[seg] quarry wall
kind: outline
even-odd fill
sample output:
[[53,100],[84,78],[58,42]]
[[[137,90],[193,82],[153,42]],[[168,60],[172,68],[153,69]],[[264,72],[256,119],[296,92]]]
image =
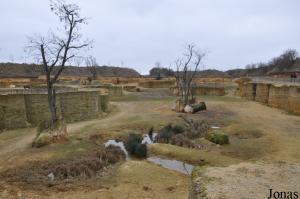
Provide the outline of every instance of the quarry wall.
[[220,87],[216,86],[217,87],[207,86],[196,86],[198,87],[193,87],[192,90],[193,95],[207,95],[220,96],[224,96],[225,94],[225,89],[224,87]]
[[278,108],[300,115],[300,86],[294,85],[284,85],[265,83],[258,83],[248,82],[246,83],[239,84],[239,88],[237,92],[239,96],[265,104],[266,104],[272,107]]
[[124,92],[123,94],[123,87],[121,86],[106,85],[100,86],[95,85],[91,85],[89,86],[88,86],[78,89],[78,91],[97,91],[101,93],[105,93],[109,95],[110,96],[114,97],[115,96],[123,96]]
[[[225,88],[221,86],[214,86],[216,87],[210,86],[206,86],[202,85],[204,86],[196,86],[192,88],[192,91],[193,95],[206,95],[219,96],[223,96],[227,93],[225,93]],[[178,95],[178,91],[177,87],[171,87],[170,90],[171,94],[176,95]]]
[[[50,112],[48,107],[47,94],[8,94],[6,95],[0,95],[0,130],[6,129],[10,129],[21,128],[31,126],[36,126],[42,121],[46,120],[50,118]],[[102,112],[106,112],[108,107],[109,98],[108,95],[103,95],[96,91],[91,91],[87,92],[77,92],[57,93],[57,112],[59,116],[69,123],[72,122],[94,119],[100,116]]]
[[169,88],[175,85],[175,80],[147,80],[143,81],[141,81],[137,84],[141,87],[148,88]]
[[269,84],[258,83],[256,87],[256,90],[255,101],[259,101],[258,102],[267,104],[269,100],[269,94],[271,85]]

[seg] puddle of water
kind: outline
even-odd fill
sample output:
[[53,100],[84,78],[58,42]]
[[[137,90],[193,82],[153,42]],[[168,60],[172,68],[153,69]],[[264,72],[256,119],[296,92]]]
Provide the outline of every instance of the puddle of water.
[[210,127],[213,129],[220,129],[220,127],[214,126]]
[[156,157],[150,157],[146,159],[148,160],[148,161],[161,166],[168,169],[177,171],[184,174],[191,175],[191,174],[193,170],[194,166],[180,161],[174,160],[163,159]]
[[121,150],[125,153],[126,159],[127,161],[129,158],[129,156],[127,151],[123,142],[118,142],[115,140],[109,140],[105,143],[105,147],[111,146],[115,146],[121,148]]

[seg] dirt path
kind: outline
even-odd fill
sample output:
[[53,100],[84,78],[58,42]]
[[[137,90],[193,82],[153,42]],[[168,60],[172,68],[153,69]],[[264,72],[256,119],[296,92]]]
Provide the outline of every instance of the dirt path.
[[[29,128],[27,129],[22,129],[3,132],[0,136],[1,141],[0,144],[0,157],[13,152],[21,151],[32,146],[31,145],[36,133],[34,128]],[[111,115],[108,115],[106,118],[102,119],[98,119],[89,121],[77,122],[79,123],[68,124],[67,129],[68,127],[68,131],[71,135],[76,133],[86,126],[94,125],[101,126],[110,126],[116,121],[123,117],[126,117],[129,113],[130,115],[130,110],[134,110],[134,104],[130,103],[125,104],[123,103],[110,103],[113,105],[117,107],[118,111],[117,111]],[[16,134],[15,136],[11,136],[8,134]],[[22,133],[20,132],[23,131]]]
[[[7,154],[18,151],[23,150],[26,148],[30,147],[33,140],[35,136],[35,134],[30,132],[28,132],[28,134],[18,137],[12,140],[7,141],[7,142],[0,145],[0,157]],[[8,131],[7,133],[9,133]]]

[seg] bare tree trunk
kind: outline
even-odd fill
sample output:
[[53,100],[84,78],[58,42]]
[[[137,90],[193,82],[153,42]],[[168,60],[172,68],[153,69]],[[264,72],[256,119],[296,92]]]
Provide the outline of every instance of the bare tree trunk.
[[47,86],[48,98],[48,102],[49,108],[51,115],[51,126],[53,126],[57,120],[56,97],[56,93],[54,87],[53,89],[53,85],[50,81],[50,75],[47,75]]

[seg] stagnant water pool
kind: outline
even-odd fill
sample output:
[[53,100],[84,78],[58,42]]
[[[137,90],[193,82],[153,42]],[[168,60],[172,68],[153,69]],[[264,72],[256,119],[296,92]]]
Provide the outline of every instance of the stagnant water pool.
[[191,174],[193,170],[194,166],[180,161],[174,160],[164,159],[157,157],[150,157],[146,159],[148,160],[148,161],[161,166],[168,169],[177,171],[184,174],[191,175]]
[[[193,170],[194,166],[180,161],[175,160],[165,159],[157,157],[150,157],[146,160],[152,163],[163,167],[167,169],[173,170],[190,176]],[[124,152],[126,156],[126,160],[129,160],[130,158],[128,153],[125,147],[123,142],[119,142],[115,140],[109,140],[105,143],[105,147],[112,146],[110,145],[120,147],[123,152]],[[153,144],[153,141],[147,134],[143,136],[142,144]],[[156,134],[152,137],[156,138],[154,137],[158,134]]]

